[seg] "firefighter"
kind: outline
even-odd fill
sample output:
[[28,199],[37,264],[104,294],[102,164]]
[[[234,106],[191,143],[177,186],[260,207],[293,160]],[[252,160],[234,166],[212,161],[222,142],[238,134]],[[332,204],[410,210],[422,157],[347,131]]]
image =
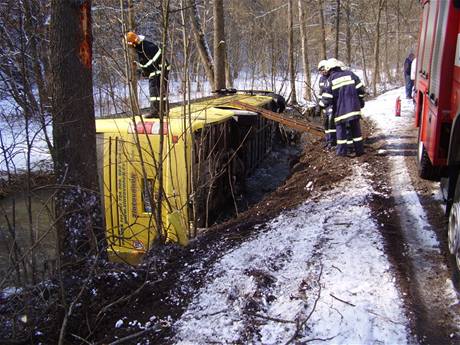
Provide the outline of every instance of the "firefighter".
[[412,97],[412,91],[414,83],[411,77],[411,70],[412,62],[414,59],[414,54],[412,53],[411,52],[405,60],[404,65],[405,90],[407,99],[411,99]]
[[321,97],[320,106],[325,107],[332,106],[336,128],[337,142],[337,147],[336,152],[338,156],[348,156],[347,143],[347,139],[353,142],[353,146],[356,156],[360,156],[364,153],[363,140],[360,124],[361,113],[361,109],[364,105],[365,88],[363,84],[357,76],[349,70],[342,69],[339,61],[335,59],[329,59],[325,69],[329,72],[329,76],[327,86]]
[[126,34],[126,40],[127,44],[135,49],[138,55],[138,61],[134,61],[141,71],[143,76],[149,78],[150,114],[146,117],[154,117],[159,118],[160,106],[160,101],[162,101],[163,105],[162,109],[166,115],[169,108],[167,94],[168,86],[168,77],[170,66],[167,60],[164,71],[163,94],[163,99],[160,100],[161,78],[161,71],[162,53],[160,48],[152,42],[145,40],[144,35],[138,35],[134,32],[131,31]]
[[[333,116],[333,110],[332,106],[325,107],[324,123],[326,144],[326,148],[330,149],[336,146],[337,142],[336,141],[336,129]],[[328,73],[326,69],[327,60],[321,60],[318,64],[318,70],[321,75],[319,81],[319,95],[321,98],[323,94],[327,87],[328,77]]]

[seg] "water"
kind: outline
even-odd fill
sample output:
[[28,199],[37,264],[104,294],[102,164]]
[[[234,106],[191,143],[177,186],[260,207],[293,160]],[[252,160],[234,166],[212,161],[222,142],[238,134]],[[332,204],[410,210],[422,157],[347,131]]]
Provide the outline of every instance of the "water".
[[[0,284],[5,277],[7,282],[12,281],[18,278],[15,270],[11,275],[12,267],[12,263],[17,259],[20,263],[21,277],[20,281],[25,282],[24,265],[30,282],[30,277],[32,257],[32,251],[35,256],[37,278],[44,278],[52,269],[54,265],[56,254],[56,234],[55,230],[52,226],[52,204],[50,200],[52,195],[52,190],[41,189],[37,192],[34,192],[32,198],[32,217],[30,225],[28,213],[27,198],[25,193],[16,193],[0,200]],[[13,237],[16,237],[16,242],[18,250],[15,254],[13,250]],[[31,249],[31,230],[35,239],[35,245]]]

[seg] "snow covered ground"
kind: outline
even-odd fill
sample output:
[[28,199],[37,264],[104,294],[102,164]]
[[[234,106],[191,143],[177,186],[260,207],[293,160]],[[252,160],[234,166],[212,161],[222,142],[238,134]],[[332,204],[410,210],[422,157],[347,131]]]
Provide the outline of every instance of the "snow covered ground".
[[[301,328],[299,341],[328,339],[329,343],[346,344],[367,344],[377,342],[395,344],[404,344],[410,342],[406,329],[407,322],[400,297],[383,250],[382,239],[366,204],[366,198],[373,192],[369,182],[366,165],[356,167],[352,176],[325,195],[318,193],[314,202],[309,202],[290,212],[281,215],[268,224],[262,234],[222,257],[209,274],[209,284],[204,287],[176,325],[178,344],[191,344],[217,342],[228,343],[239,342],[244,335],[248,318],[257,319],[258,331],[251,330],[251,339],[246,339],[249,343],[278,344],[286,343]],[[249,304],[255,299],[262,306],[261,310],[252,311]],[[266,276],[261,285],[260,275]]]
[[[369,167],[365,163],[353,167],[353,174],[327,193],[319,193],[308,202],[294,210],[284,213],[266,225],[265,229],[258,236],[223,256],[208,274],[208,284],[201,289],[180,320],[174,324],[177,344],[250,342],[251,343],[272,344],[288,343],[295,336],[300,342],[344,344],[404,344],[417,342],[408,331],[409,324],[403,305],[403,299],[399,292],[383,247],[383,240],[367,205],[368,196],[377,192],[371,187]],[[411,216],[418,220],[416,237],[419,245],[439,253],[438,243],[428,225],[422,208],[410,183],[402,156],[391,157],[393,170],[399,172],[392,180],[393,188],[410,207]],[[391,133],[394,141],[400,140],[396,131],[409,124],[412,108],[410,101],[403,101],[403,114],[399,119],[393,116],[396,95],[402,95],[404,89],[397,89],[369,102],[364,110],[366,116],[376,121],[384,133]],[[306,188],[315,188],[306,182]]]

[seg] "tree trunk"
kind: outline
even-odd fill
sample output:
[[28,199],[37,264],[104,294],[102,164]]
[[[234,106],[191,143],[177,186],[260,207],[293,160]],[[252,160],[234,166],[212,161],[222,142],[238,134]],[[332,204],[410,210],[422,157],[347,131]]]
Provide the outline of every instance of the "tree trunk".
[[380,70],[379,66],[380,62],[380,28],[381,14],[386,0],[379,0],[378,4],[378,8],[376,24],[376,32],[375,37],[374,54],[373,79],[373,92],[374,96],[377,95],[377,85],[380,81]]
[[228,51],[226,48],[225,55],[225,69],[226,83],[228,88],[233,88],[233,83],[232,70],[231,66],[229,62],[228,55]]
[[396,11],[397,19],[397,24],[396,39],[397,43],[396,62],[396,80],[402,81],[402,73],[400,73],[400,62],[401,58],[400,51],[401,46],[400,29],[400,0],[397,0],[397,7]]
[[369,81],[367,73],[367,69],[366,54],[364,47],[364,44],[361,29],[362,31],[361,27],[358,27],[358,31],[360,40],[359,48],[360,46],[361,52],[362,66],[364,78],[365,85],[369,85]]
[[289,34],[288,43],[288,58],[289,66],[288,66],[290,78],[291,89],[290,104],[293,105],[297,104],[295,77],[294,51],[293,28],[293,17],[292,0],[288,0],[288,36]]
[[322,59],[327,59],[326,35],[323,7],[323,0],[318,0],[317,5],[318,3],[318,9],[320,21],[321,41],[321,49]]
[[[123,41],[124,54],[125,62],[125,74],[127,79],[128,91],[128,98],[131,112],[134,114],[140,114],[139,103],[137,88],[137,69],[134,63],[137,58],[135,49],[130,49],[125,41]],[[124,34],[129,31],[135,31],[135,28],[133,14],[133,8],[132,1],[128,0],[127,8],[125,9],[125,0],[120,0],[120,4],[121,20],[122,31]],[[127,16],[125,16],[125,10],[126,12]]]
[[339,43],[340,23],[340,0],[336,0],[336,25],[335,32],[336,30],[335,45],[335,58],[338,59],[339,59]]
[[56,214],[58,221],[58,245],[61,264],[74,264],[105,253],[105,234],[102,221],[100,200],[98,190],[98,175],[96,165],[96,147],[92,76],[91,2],[87,0],[81,2],[52,0],[51,5],[51,20],[50,31],[53,98],[53,132],[56,158],[55,165],[55,173],[58,183],[63,186],[56,195]]
[[214,72],[213,61],[209,46],[204,33],[201,25],[200,18],[196,4],[196,0],[188,0],[191,10],[190,17],[192,25],[192,29],[196,44],[199,55],[205,70],[205,72],[211,86],[215,86],[214,76]]
[[351,66],[351,13],[350,0],[347,0],[345,9],[346,13],[346,62],[348,66]]
[[385,5],[385,24],[384,45],[384,65],[386,78],[385,83],[385,90],[386,88],[387,83],[392,81],[390,68],[389,61],[388,37],[389,36],[390,28],[389,21],[388,6],[388,2],[386,2]]
[[215,81],[214,86],[214,90],[220,90],[226,88],[225,74],[225,53],[226,47],[224,25],[224,17],[223,0],[214,0],[213,10],[214,24],[214,58],[215,76],[214,74]]
[[[159,158],[157,166],[158,188],[156,211],[156,215],[155,219],[159,241],[162,243],[166,240],[166,235],[163,231],[163,213],[162,213],[164,194],[164,181],[163,177],[164,173],[164,152],[165,136],[160,134],[159,143],[159,149],[158,156]],[[166,97],[165,92],[167,92],[164,76],[166,72],[165,68],[166,64],[167,49],[167,42],[169,31],[169,24],[170,2],[169,0],[162,0],[162,21],[161,64],[160,95],[159,94],[160,99],[164,99]],[[165,121],[165,117],[167,117],[169,112],[168,102],[160,102],[159,113],[159,120],[160,128],[164,128]]]
[[308,49],[308,35],[306,25],[305,15],[303,5],[303,0],[298,0],[298,4],[299,20],[301,40],[302,61],[305,81],[304,82],[304,90],[303,95],[306,100],[310,100],[312,96],[311,95],[311,77],[309,60]]
[[[129,57],[129,66],[130,70],[129,81],[132,97],[131,105],[132,103],[132,109],[135,114],[140,114],[139,104],[138,89],[137,85],[138,81],[137,74],[137,66],[132,62],[136,61],[137,56],[136,55],[136,51],[133,49],[128,49]],[[135,31],[136,27],[135,23],[134,14],[133,4],[132,0],[128,0],[127,7],[127,27],[128,31]]]

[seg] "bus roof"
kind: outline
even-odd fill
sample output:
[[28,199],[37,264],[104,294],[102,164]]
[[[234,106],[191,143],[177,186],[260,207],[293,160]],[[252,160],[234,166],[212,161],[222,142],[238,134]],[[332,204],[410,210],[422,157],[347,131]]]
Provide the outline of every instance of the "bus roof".
[[[200,101],[194,102],[189,105],[182,105],[171,108],[168,117],[164,119],[168,124],[170,134],[175,135],[181,135],[184,131],[184,122],[187,128],[191,122],[193,131],[203,128],[207,124],[222,122],[233,116],[238,115],[238,111],[236,107],[231,105],[232,102],[238,101],[259,107],[262,107],[272,101],[272,97],[261,95],[242,94],[238,93],[220,97],[206,98]],[[117,118],[102,118],[96,120],[96,132],[101,133],[118,133],[123,134],[129,132],[133,125],[133,118],[129,117],[119,117]],[[159,118],[143,118],[143,123],[154,124],[159,123]],[[142,123],[140,116],[135,116],[134,123]],[[187,115],[184,117],[184,108]]]

